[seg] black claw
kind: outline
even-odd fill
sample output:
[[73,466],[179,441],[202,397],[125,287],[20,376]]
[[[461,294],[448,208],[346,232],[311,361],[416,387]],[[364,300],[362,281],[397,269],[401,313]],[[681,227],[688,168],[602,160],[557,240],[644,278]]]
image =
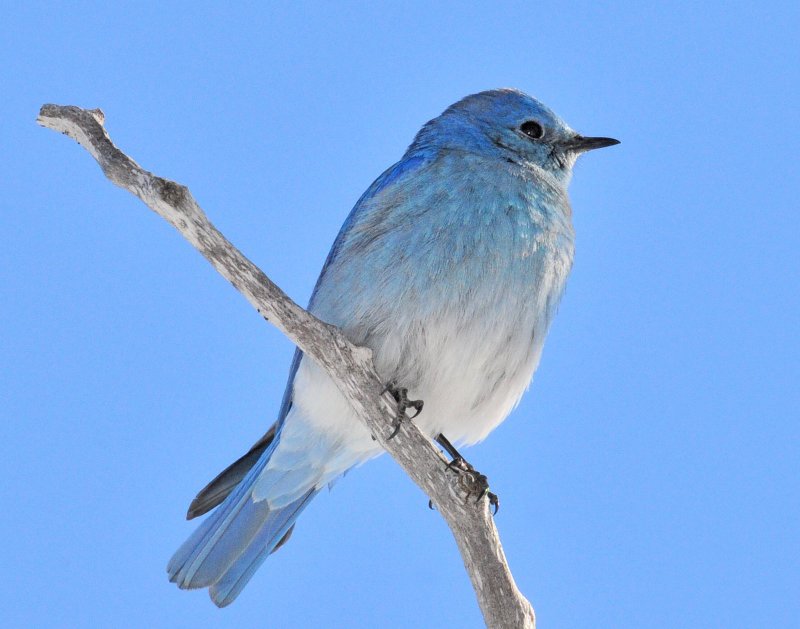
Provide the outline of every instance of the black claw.
[[[396,382],[392,381],[387,384],[381,393],[381,395],[389,392],[395,400],[397,413],[393,425],[393,431],[388,439],[392,439],[398,434],[401,425],[404,419],[413,419],[419,415],[422,410],[424,404],[422,400],[408,400],[408,388],[396,388]],[[409,418],[406,414],[407,408],[414,408],[417,412]]]
[[447,465],[447,470],[454,470],[459,473],[463,474],[464,481],[463,485],[469,496],[476,495],[476,504],[486,496],[489,500],[490,506],[494,507],[493,513],[496,514],[499,509],[499,499],[497,495],[489,491],[489,484],[486,476],[476,471],[472,465],[468,463],[443,434],[439,434],[436,440],[453,459]]
[[434,510],[434,505],[433,507],[432,499],[429,499],[428,505],[430,510]]
[[402,416],[398,416],[393,423],[394,428],[392,432],[388,438],[388,440],[392,440],[398,433],[402,424]]
[[496,515],[499,510],[499,497],[495,494],[491,492],[487,492],[487,496],[489,500],[490,506],[494,507],[493,515]]

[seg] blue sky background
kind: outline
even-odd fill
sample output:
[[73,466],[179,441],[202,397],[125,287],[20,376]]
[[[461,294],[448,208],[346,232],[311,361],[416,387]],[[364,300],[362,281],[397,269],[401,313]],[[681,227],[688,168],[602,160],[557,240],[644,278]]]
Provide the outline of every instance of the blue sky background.
[[295,299],[304,304],[339,226],[358,196],[383,169],[398,159],[420,125],[469,92],[510,85],[538,96],[582,133],[619,137],[623,144],[581,159],[571,188],[578,242],[575,268],[532,388],[508,421],[467,455],[491,480],[503,503],[497,522],[514,575],[536,609],[541,627],[796,627],[800,609],[800,444],[798,143],[800,11],[796,3],[519,3],[418,2],[245,5],[109,3],[4,7],[0,36],[1,283],[0,420],[0,561],[6,577],[0,595],[3,626],[99,627],[477,627],[481,617],[450,534],[425,497],[387,457],[355,471],[306,510],[289,545],[267,561],[233,607],[218,611],[204,592],[182,593],[165,579],[166,560],[195,526],[182,519],[193,494],[264,432],[277,410],[293,348],[163,221],[105,179],[89,155],[74,143],[33,123],[44,102],[103,108],[113,140],[146,168],[188,185],[216,225]]

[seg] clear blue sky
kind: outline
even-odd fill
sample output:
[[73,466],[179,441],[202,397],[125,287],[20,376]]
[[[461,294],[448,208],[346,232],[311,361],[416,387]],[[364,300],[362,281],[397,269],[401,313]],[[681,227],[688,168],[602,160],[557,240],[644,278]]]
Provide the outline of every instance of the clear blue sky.
[[425,497],[387,457],[355,471],[306,510],[289,545],[268,560],[233,607],[218,611],[203,592],[180,592],[165,579],[166,560],[194,527],[182,518],[194,493],[260,436],[275,416],[293,349],[171,228],[128,194],[112,186],[82,148],[34,123],[40,104],[50,102],[103,108],[114,141],[148,169],[188,185],[219,228],[294,298],[304,304],[338,227],[364,188],[402,153],[420,125],[469,92],[512,85],[539,97],[583,133],[619,137],[623,144],[582,158],[571,187],[577,234],[577,261],[533,386],[509,420],[467,456],[487,475],[504,503],[496,520],[514,573],[544,628],[796,627],[800,613],[800,478],[798,145],[800,12],[797,3],[661,3],[509,3],[419,2],[213,6],[201,3],[122,7],[108,2],[60,9],[7,4],[0,27],[1,284],[0,421],[0,561],[6,578],[0,596],[2,626],[100,627],[477,627],[482,622],[453,540]]

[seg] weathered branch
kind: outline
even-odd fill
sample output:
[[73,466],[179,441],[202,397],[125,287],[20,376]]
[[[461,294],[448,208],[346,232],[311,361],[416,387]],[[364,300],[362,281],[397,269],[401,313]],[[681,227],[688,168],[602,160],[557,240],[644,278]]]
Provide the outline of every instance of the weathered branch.
[[446,470],[446,461],[436,446],[410,422],[404,422],[395,439],[387,440],[392,431],[391,420],[394,408],[389,402],[389,395],[381,395],[384,385],[373,367],[370,350],[352,345],[338,329],[317,319],[295,303],[213,226],[186,187],[154,175],[143,169],[114,145],[104,129],[104,114],[99,110],[86,110],[72,106],[43,105],[37,121],[40,125],[64,133],[77,141],[94,157],[108,178],[115,184],[131,192],[172,225],[267,319],[330,374],[361,420],[381,445],[429,497],[445,519],[455,538],[488,627],[516,629],[536,627],[532,606],[518,590],[508,567],[487,501],[465,500],[464,476]]

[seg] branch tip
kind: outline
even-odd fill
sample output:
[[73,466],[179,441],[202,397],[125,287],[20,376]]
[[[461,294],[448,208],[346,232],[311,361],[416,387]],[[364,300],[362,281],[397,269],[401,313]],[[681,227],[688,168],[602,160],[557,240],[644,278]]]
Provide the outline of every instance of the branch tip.
[[96,109],[88,110],[88,113],[92,115],[97,122],[102,126],[104,126],[105,116],[104,112],[98,108],[94,108]]

